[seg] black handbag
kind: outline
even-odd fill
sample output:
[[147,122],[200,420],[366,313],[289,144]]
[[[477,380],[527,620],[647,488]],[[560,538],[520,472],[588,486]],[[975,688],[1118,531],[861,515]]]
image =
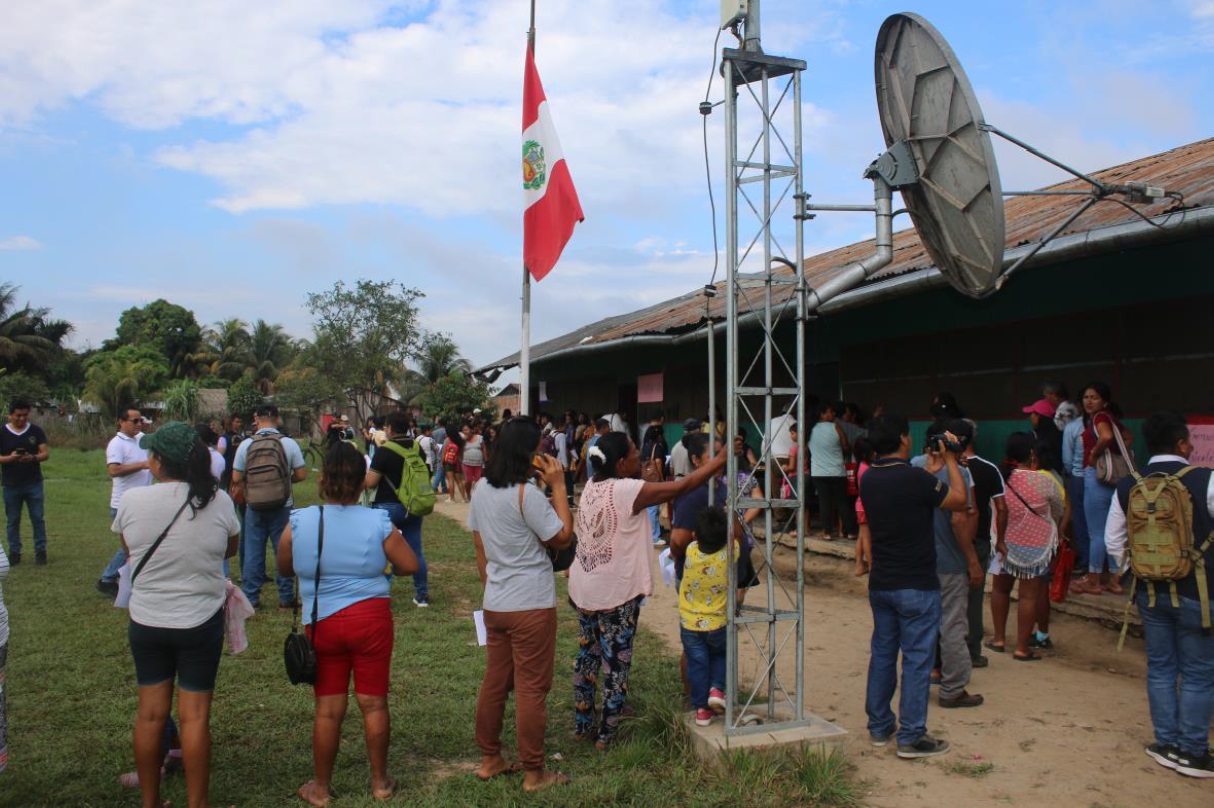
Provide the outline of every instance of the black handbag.
[[[284,643],[284,661],[287,675],[291,684],[315,684],[317,668],[316,654],[312,641],[305,632],[300,630],[299,619],[299,599],[298,578],[296,578],[296,591],[293,609],[293,626]],[[311,624],[314,636],[318,628],[318,596],[320,581],[320,560],[323,547],[324,521],[322,504],[319,508],[319,519],[317,560]]]

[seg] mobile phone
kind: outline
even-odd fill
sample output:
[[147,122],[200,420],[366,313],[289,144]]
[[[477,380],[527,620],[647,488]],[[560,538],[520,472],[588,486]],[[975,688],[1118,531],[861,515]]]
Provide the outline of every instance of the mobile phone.
[[22,456],[27,454],[26,450],[22,448],[16,448],[13,453],[16,455],[20,455]]

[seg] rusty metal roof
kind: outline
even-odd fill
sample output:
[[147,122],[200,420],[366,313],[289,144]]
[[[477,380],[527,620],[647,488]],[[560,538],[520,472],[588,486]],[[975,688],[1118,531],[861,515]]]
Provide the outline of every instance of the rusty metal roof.
[[[1141,181],[1183,195],[1183,202],[1167,197],[1154,203],[1129,205],[1110,199],[1093,206],[1058,237],[1098,230],[1172,212],[1214,205],[1214,137],[1090,174],[1107,185]],[[609,318],[532,347],[532,362],[579,347],[644,336],[673,338],[701,329],[705,324],[705,299],[700,289],[634,312]],[[1018,196],[1005,200],[1006,235],[1005,251],[1041,241],[1079,206],[1083,196]],[[908,273],[935,268],[913,227],[893,234],[894,260],[872,276],[865,286]],[[812,256],[804,262],[805,278],[811,287],[831,278],[849,264],[874,253],[875,241],[871,239]],[[747,294],[739,302],[740,316],[762,308],[763,283],[759,275],[741,279]],[[725,281],[716,283],[718,294],[712,301],[712,318],[726,317]],[[1076,178],[1040,189],[1047,191],[1088,191],[1092,186]],[[787,302],[795,290],[792,283],[772,285],[773,303]],[[518,352],[478,369],[478,373],[508,368],[518,364]],[[780,268],[775,277],[793,278],[791,270]]]

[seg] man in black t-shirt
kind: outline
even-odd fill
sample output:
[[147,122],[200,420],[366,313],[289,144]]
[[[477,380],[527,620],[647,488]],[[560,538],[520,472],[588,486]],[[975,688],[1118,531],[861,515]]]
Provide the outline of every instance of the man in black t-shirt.
[[[978,523],[974,539],[974,547],[984,574],[988,571],[992,546],[991,529],[993,520],[999,539],[1003,538],[1007,523],[1007,507],[1004,499],[1005,491],[1002,475],[996,465],[976,454],[974,447],[977,436],[977,428],[973,421],[967,419],[955,423],[959,436],[968,437],[969,441],[964,454],[964,459],[972,480]],[[984,616],[985,586],[969,589],[967,645],[975,667],[984,667],[989,664],[987,659],[981,652],[984,634]]]
[[[409,514],[397,496],[397,490],[404,468],[404,459],[395,452],[380,447],[374,454],[364,483],[368,491],[374,491],[372,507],[387,511],[393,525],[399,529],[418,560],[418,570],[413,575],[415,591],[413,602],[419,608],[428,607],[428,569],[422,550],[422,527],[423,517]],[[410,437],[411,422],[408,414],[398,411],[385,416],[387,439],[407,451],[415,452],[425,460],[419,444]]]
[[[868,426],[870,439],[877,457],[860,482],[860,496],[867,520],[860,532],[861,558],[870,559],[869,598],[874,620],[867,684],[866,709],[870,739],[874,746],[885,746],[896,733],[898,758],[911,759],[943,754],[950,744],[927,735],[926,724],[930,681],[941,618],[940,584],[937,575],[933,518],[936,508],[957,512],[967,507],[967,490],[961,478],[956,452],[943,451],[949,481],[947,486],[932,475],[909,464],[911,445],[908,420],[902,416],[887,414],[873,419]],[[902,658],[901,695],[897,723],[890,704],[896,688],[899,652]],[[946,440],[955,441],[953,434],[945,433]]]
[[8,423],[0,431],[0,471],[7,522],[7,537],[10,565],[18,565],[21,560],[20,517],[23,504],[28,511],[33,531],[36,565],[47,564],[47,538],[44,514],[44,496],[41,466],[49,457],[48,443],[44,432],[36,425],[29,423],[30,403],[22,399],[15,399],[10,403]]

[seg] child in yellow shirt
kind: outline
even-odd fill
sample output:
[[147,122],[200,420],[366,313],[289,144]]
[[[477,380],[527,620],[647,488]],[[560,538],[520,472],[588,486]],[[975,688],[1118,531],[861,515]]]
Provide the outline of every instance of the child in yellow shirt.
[[710,725],[716,713],[724,711],[727,637],[728,566],[738,553],[737,544],[729,541],[726,517],[721,509],[705,508],[697,518],[694,541],[687,547],[683,577],[679,592],[679,605],[682,642],[687,661],[687,671],[696,723],[701,726]]

